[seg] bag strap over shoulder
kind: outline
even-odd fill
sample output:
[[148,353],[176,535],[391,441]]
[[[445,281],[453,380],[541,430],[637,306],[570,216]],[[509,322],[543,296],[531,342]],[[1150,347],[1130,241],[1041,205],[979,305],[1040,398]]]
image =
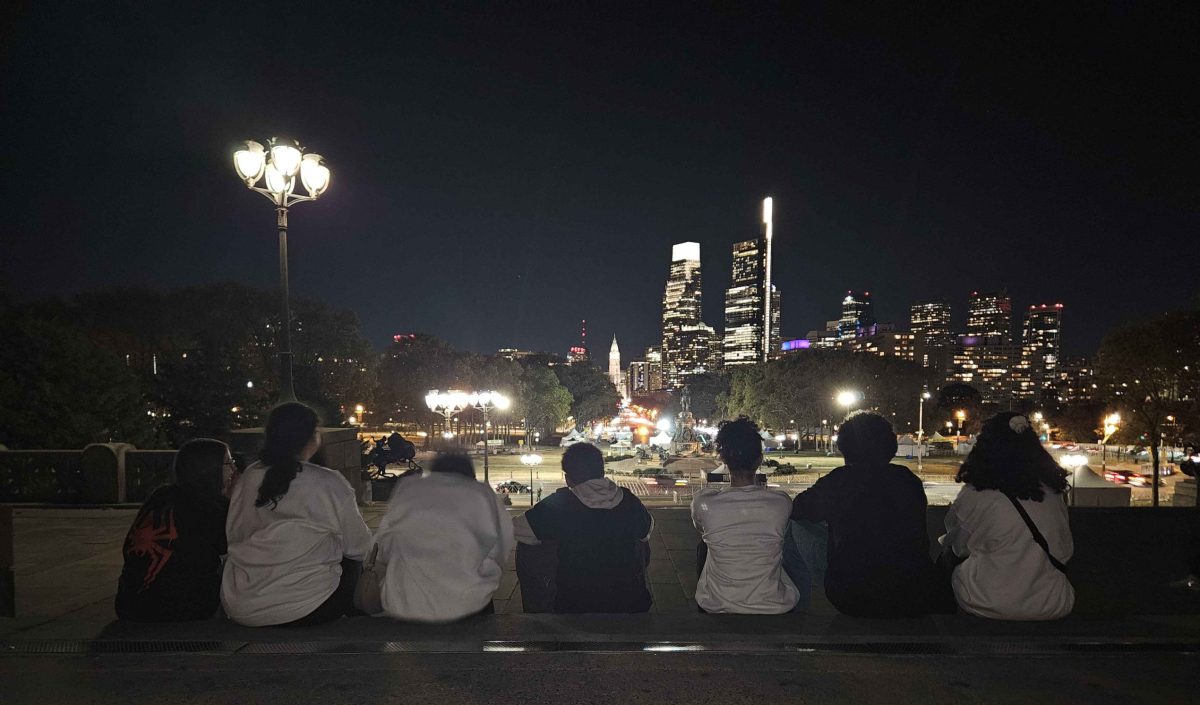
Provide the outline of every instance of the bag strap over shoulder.
[[1011,495],[1006,495],[1020,515],[1029,529],[1035,542],[1038,544],[1045,553],[1053,567],[1064,574],[1067,572],[1066,565],[1057,559],[1051,552],[1045,538],[1018,499]]

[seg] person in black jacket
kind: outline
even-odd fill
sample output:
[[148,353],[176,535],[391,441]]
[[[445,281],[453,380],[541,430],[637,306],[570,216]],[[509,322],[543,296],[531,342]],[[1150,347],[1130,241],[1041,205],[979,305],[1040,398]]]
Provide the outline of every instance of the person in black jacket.
[[173,470],[176,482],[157,488],[143,504],[127,534],[123,547],[124,565],[119,581],[115,609],[119,619],[146,622],[201,620],[212,617],[218,609],[221,578],[221,556],[226,553],[225,521],[228,505],[227,493],[235,474],[236,465],[226,444],[212,439],[195,439],[184,444],[176,454]]
[[[635,613],[648,611],[653,601],[647,583],[648,541],[653,525],[653,518],[637,497],[604,476],[604,459],[599,450],[591,444],[577,442],[564,452],[562,462],[567,487],[559,489],[513,520],[515,537],[520,543],[530,546],[552,541],[557,544],[553,609],[556,613]],[[518,563],[526,563],[518,552]]]
[[[828,555],[824,582],[827,599],[843,614],[862,617],[908,617],[942,609],[950,599],[932,561],[926,523],[927,500],[920,480],[907,468],[888,462],[896,455],[897,443],[893,428],[885,418],[875,412],[859,411],[848,417],[839,431],[838,445],[847,463],[818,480],[810,489],[797,495],[793,502],[793,543],[805,544],[809,523],[826,522],[828,529]],[[809,566],[819,575],[821,566]]]

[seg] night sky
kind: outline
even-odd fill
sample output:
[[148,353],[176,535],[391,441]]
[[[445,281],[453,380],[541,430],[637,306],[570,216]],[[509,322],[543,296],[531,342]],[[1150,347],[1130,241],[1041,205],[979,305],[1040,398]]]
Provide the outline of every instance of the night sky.
[[702,247],[706,320],[720,331],[732,242],[757,235],[759,198],[775,196],[776,267],[785,336],[800,336],[835,316],[847,288],[871,290],[881,320],[907,325],[908,304],[921,297],[946,297],[961,325],[970,291],[1007,286],[1018,310],[1032,303],[1064,302],[1067,352],[1090,353],[1109,326],[1190,303],[1197,293],[1199,5],[1192,3],[1046,3],[1033,14],[1014,16],[995,3],[804,10],[747,2],[724,10],[606,3],[493,3],[470,10],[409,5],[389,11],[352,9],[356,3],[231,4],[43,2],[5,10],[0,97],[0,270],[10,290],[30,299],[117,284],[168,287],[232,279],[269,288],[278,283],[272,206],[238,182],[229,156],[238,140],[288,133],[326,157],[334,175],[328,196],[291,212],[292,291],[356,310],[368,336],[380,348],[397,332],[429,332],[481,352],[509,346],[565,353],[586,317],[593,351],[603,355],[616,332],[626,360],[656,340],[671,243],[697,239]]

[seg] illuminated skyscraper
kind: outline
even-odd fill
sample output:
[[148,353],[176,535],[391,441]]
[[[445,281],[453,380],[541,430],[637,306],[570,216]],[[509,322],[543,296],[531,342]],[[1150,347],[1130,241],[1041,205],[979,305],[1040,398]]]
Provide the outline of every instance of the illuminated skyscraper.
[[915,303],[911,307],[910,327],[914,338],[915,359],[922,367],[945,371],[948,367],[949,359],[955,344],[955,335],[951,327],[951,308],[945,301],[938,300]]
[[1023,323],[1022,334],[1021,359],[1015,371],[1014,393],[1019,398],[1038,398],[1045,389],[1055,385],[1061,363],[1061,348],[1062,304],[1030,306]]
[[622,390],[621,375],[620,352],[615,334],[610,348],[608,360],[608,375],[614,386],[620,393]]
[[676,388],[685,384],[688,377],[705,372],[709,368],[710,344],[714,331],[701,321],[701,299],[702,289],[699,242],[684,242],[672,246],[672,259],[663,299],[662,356],[664,383],[667,388]]
[[1006,342],[1011,342],[1012,334],[1012,320],[1011,299],[1004,290],[997,292],[972,292],[968,307],[967,335],[978,337],[1001,337]]
[[858,294],[848,291],[842,302],[842,315],[838,325],[838,336],[840,340],[846,340],[866,334],[871,334],[870,328],[877,323],[869,291]]
[[762,362],[774,356],[779,351],[779,294],[771,282],[771,266],[773,231],[773,199],[769,197],[763,200],[762,219],[762,233],[760,237],[733,244],[731,285],[725,295],[725,327],[722,346],[722,357],[725,365],[732,366]]

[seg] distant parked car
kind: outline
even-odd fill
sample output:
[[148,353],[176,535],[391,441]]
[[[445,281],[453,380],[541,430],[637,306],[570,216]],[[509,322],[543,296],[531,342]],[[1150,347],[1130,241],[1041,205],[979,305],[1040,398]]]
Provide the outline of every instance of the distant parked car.
[[504,494],[522,494],[530,492],[530,487],[520,482],[514,480],[510,480],[499,484],[495,488],[497,492]]

